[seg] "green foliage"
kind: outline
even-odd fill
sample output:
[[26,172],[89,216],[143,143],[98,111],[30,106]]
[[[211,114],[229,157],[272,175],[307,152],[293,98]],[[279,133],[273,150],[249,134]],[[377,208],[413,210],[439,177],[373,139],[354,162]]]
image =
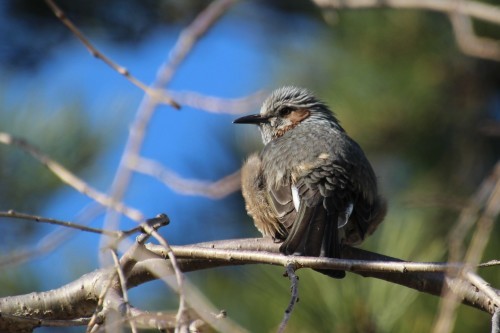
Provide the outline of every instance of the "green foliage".
[[[447,259],[447,235],[453,227],[459,210],[451,202],[465,202],[491,170],[498,157],[498,139],[481,133],[479,125],[491,121],[488,111],[489,100],[498,89],[492,76],[500,70],[498,64],[487,64],[461,55],[457,49],[448,23],[442,15],[411,11],[376,10],[340,12],[333,28],[315,34],[315,42],[308,42],[314,49],[284,45],[280,81],[308,86],[332,106],[348,132],[362,145],[375,165],[382,186],[389,199],[389,216],[363,248],[407,260],[420,261],[442,261]],[[427,332],[432,328],[440,299],[382,281],[366,279],[349,274],[345,280],[335,281],[312,271],[300,271],[300,299],[286,332]],[[210,297],[231,316],[252,331],[261,332],[276,331],[289,299],[289,282],[281,276],[283,269],[264,267],[248,267],[229,277],[225,274],[210,273],[207,281]],[[455,332],[489,331],[490,315],[461,305]],[[486,259],[498,258],[498,230],[496,230],[485,254]],[[500,283],[497,270],[481,270],[493,285]]]

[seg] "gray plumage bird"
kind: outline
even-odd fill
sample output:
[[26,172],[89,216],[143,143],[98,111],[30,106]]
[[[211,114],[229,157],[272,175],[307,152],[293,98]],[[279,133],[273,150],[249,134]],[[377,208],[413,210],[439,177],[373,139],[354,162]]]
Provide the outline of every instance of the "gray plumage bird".
[[[378,193],[376,177],[370,164],[359,145],[348,136],[328,107],[305,88],[284,87],[274,91],[263,104],[259,114],[238,118],[233,123],[258,125],[265,145],[261,153],[251,155],[242,168],[242,191],[248,212],[260,232],[282,243],[279,250],[286,255],[294,254],[340,258],[342,244],[357,245],[381,223],[386,213],[386,202]],[[338,278],[345,276],[343,271],[320,270],[325,274]]]

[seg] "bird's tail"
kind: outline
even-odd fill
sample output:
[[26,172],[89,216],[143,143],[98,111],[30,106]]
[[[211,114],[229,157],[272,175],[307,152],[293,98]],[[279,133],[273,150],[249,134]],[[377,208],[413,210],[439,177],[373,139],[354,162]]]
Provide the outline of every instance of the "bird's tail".
[[[288,255],[295,254],[307,256],[335,258],[340,258],[341,252],[341,248],[337,218],[339,215],[336,209],[331,209],[327,210],[322,204],[309,206],[302,202],[297,217],[288,236],[280,247],[280,252]],[[344,271],[332,270],[324,270],[322,269],[317,271],[334,278],[342,278],[346,275]]]
[[[326,220],[324,233],[320,256],[322,257],[335,258],[341,258],[341,246],[339,234],[339,230],[337,221],[339,216],[338,212],[333,214],[328,214]],[[315,271],[317,271],[328,276],[333,278],[340,279],[344,278],[346,274],[345,271],[339,270],[335,270],[319,269]]]

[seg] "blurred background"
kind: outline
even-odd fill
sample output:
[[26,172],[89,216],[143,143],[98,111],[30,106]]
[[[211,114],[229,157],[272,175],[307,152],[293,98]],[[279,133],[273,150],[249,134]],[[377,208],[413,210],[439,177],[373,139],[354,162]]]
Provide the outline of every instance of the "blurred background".
[[[309,88],[330,105],[350,135],[360,143],[376,170],[382,191],[389,200],[389,214],[380,228],[362,248],[410,261],[445,261],[448,256],[448,237],[461,211],[500,157],[500,62],[467,57],[458,49],[449,20],[443,14],[413,10],[375,9],[368,10],[322,11],[308,1],[247,1],[236,3],[200,41],[179,68],[167,89],[233,99],[291,84]],[[87,52],[71,32],[58,21],[43,1],[18,0],[0,3],[0,130],[27,139],[100,191],[109,191],[143,92]],[[300,298],[286,332],[427,332],[432,328],[440,299],[383,282],[350,274],[342,281],[328,279],[317,273],[300,270]],[[151,83],[180,33],[209,2],[201,1],[65,0],[59,5],[100,51],[128,69],[143,82]],[[163,105],[154,113],[140,156],[153,159],[184,178],[215,181],[238,170],[247,155],[262,148],[257,128],[232,125],[235,114],[217,114],[186,106],[179,111]],[[62,237],[54,248],[50,247],[56,227],[0,217],[0,252],[3,258],[0,277],[0,297],[55,288],[99,267],[99,236],[75,231]],[[210,240],[259,236],[245,210],[240,191],[219,200],[179,194],[152,177],[135,172],[124,201],[150,217],[165,212],[173,222],[161,232],[171,244],[179,245]],[[227,309],[228,316],[252,332],[275,331],[289,302],[289,282],[280,267],[244,266],[197,272],[188,275],[219,309]],[[66,220],[102,227],[103,215],[83,219],[79,214],[92,201],[65,185],[37,161],[15,147],[0,145],[0,208]],[[175,309],[177,298],[163,284],[154,282],[131,291],[133,305],[152,310]],[[486,332],[490,326],[490,316],[477,310],[460,305],[455,332]],[[482,260],[498,259],[500,234],[498,226],[494,228]],[[484,36],[500,39],[499,26],[475,22],[475,31]],[[31,248],[47,250],[28,260],[4,260]],[[498,288],[500,276],[495,268],[481,270],[479,274]],[[257,94],[245,107],[246,113],[257,113],[263,94]],[[83,332],[84,328],[42,330],[38,332]],[[134,223],[124,218],[119,221],[122,229],[134,227]]]

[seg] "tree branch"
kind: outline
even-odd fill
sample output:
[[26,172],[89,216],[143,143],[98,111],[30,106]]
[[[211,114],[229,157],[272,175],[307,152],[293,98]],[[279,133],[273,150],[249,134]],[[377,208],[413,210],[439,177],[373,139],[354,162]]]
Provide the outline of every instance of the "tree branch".
[[102,205],[110,208],[117,212],[121,213],[133,220],[139,222],[145,219],[141,212],[133,208],[127,206],[122,203],[117,201],[103,193],[92,187],[63,166],[59,163],[52,159],[47,155],[43,153],[37,148],[23,139],[15,137],[5,132],[0,132],[0,143],[17,147],[28,153],[51,171],[56,176],[62,181],[77,191],[87,196]]
[[97,49],[85,36],[73,23],[53,0],[45,0],[45,1],[56,17],[73,33],[87,49],[92,56],[103,61],[107,65],[119,74],[124,76],[126,78],[133,84],[142,90],[152,98],[160,102],[170,105],[178,110],[181,106],[170,97],[166,93],[164,90],[149,87],[130,73],[128,69],[119,65]]
[[[344,259],[337,259],[285,256],[278,253],[279,245],[269,239],[258,238],[217,241],[184,246],[170,246],[176,255],[179,268],[184,272],[224,266],[263,263],[284,266],[292,262],[299,268],[342,269],[366,277],[381,279],[423,292],[439,296],[443,288],[459,294],[464,303],[493,315],[500,307],[499,303],[487,294],[493,292],[500,296],[499,290],[490,287],[487,292],[477,288],[467,280],[459,277],[453,278],[446,277],[444,271],[454,264],[436,263],[412,263],[356,248],[345,247],[342,254]],[[0,331],[16,329],[21,326],[26,327],[50,326],[53,320],[67,320],[74,325],[87,321],[93,314],[102,291],[115,271],[114,268],[103,268],[87,274],[76,280],[57,289],[45,292],[0,298]],[[165,260],[168,251],[161,246],[148,244],[143,256],[133,267],[127,277],[127,289],[159,278],[151,272],[162,276],[176,274],[169,260]],[[458,270],[461,264],[455,264]]]

